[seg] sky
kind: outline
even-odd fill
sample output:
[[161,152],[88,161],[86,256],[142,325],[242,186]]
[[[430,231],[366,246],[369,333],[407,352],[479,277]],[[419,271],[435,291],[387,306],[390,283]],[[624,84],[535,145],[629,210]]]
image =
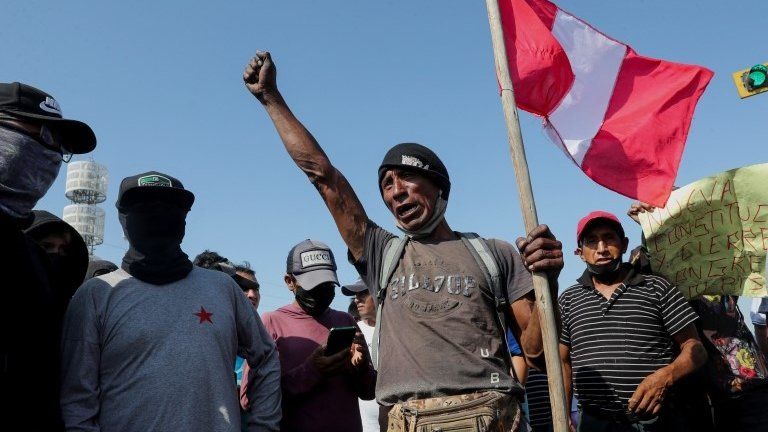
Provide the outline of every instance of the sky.
[[[331,217],[312,186],[289,158],[265,112],[242,84],[242,71],[256,49],[270,50],[278,68],[278,85],[289,104],[351,183],[372,220],[392,231],[395,226],[378,193],[376,171],[386,150],[398,142],[419,142],[435,150],[447,165],[453,185],[446,218],[453,229],[511,241],[524,233],[496,78],[485,3],[479,0],[409,1],[349,1],[331,0],[183,2],[178,0],[154,1],[17,0],[4,2],[0,16],[0,37],[5,43],[0,62],[0,82],[22,81],[50,92],[59,102],[65,116],[90,123],[99,140],[95,152],[73,160],[93,159],[109,168],[105,242],[96,248],[97,256],[119,263],[127,247],[114,206],[121,178],[154,169],[178,177],[196,196],[182,248],[191,256],[210,248],[235,261],[250,261],[262,286],[261,311],[273,310],[293,300],[282,281],[287,253],[293,245],[309,237],[329,244],[337,257],[341,282],[353,282],[356,276]],[[725,170],[766,161],[766,117],[768,94],[739,100],[730,73],[768,60],[768,51],[757,36],[768,24],[765,13],[745,13],[725,2],[682,0],[561,0],[557,4],[643,55],[709,67],[716,74],[697,107],[676,183],[682,185]],[[639,241],[640,230],[625,214],[632,201],[592,182],[545,137],[538,118],[521,111],[521,124],[539,217],[563,242],[567,262],[559,280],[562,287],[570,285],[585,269],[574,254],[576,221],[593,209],[604,209],[620,216],[633,248]],[[38,207],[59,215],[68,203],[64,195],[65,168]],[[338,294],[333,306],[345,310],[348,301]]]

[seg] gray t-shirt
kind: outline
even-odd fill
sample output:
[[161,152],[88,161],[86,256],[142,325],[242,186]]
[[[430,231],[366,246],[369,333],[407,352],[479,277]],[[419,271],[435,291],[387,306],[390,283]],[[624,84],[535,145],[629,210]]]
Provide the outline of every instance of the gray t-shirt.
[[170,431],[201,432],[228,432],[240,430],[241,413],[232,368],[236,355],[245,358],[251,368],[248,378],[251,409],[246,418],[248,432],[278,431],[281,415],[280,371],[278,354],[273,341],[255,310],[232,278],[221,272],[195,267],[184,279],[162,285],[153,285],[132,277],[122,269],[89,280],[78,289],[67,310],[63,335],[61,408],[67,431],[121,432]]
[[[408,400],[492,390],[522,394],[522,386],[510,375],[505,358],[508,354],[496,317],[494,293],[486,281],[485,274],[462,241],[457,238],[449,241],[433,242],[409,241],[386,289],[380,325],[379,367],[376,391],[377,401],[386,405]],[[509,243],[498,240],[487,241],[497,263],[511,304],[532,290],[532,278],[522,263],[520,256]],[[363,255],[354,265],[374,296],[379,284],[384,248],[393,235],[370,221],[366,231]]]

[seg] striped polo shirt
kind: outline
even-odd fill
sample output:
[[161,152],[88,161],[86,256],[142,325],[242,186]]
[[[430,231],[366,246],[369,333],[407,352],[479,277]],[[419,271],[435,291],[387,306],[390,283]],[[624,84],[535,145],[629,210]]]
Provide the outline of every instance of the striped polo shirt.
[[696,320],[697,316],[676,286],[659,276],[641,274],[625,263],[630,270],[627,277],[608,300],[595,289],[590,273],[586,271],[575,284],[564,291],[558,300],[562,316],[562,330],[560,342],[570,347],[573,385],[581,408],[611,416],[626,413],[629,399],[643,379],[655,371],[671,363],[675,355],[675,344],[672,336]]
[[533,432],[547,431],[552,423],[551,408],[548,387],[548,379],[546,374],[530,368],[525,387],[528,406],[529,420],[530,425]]

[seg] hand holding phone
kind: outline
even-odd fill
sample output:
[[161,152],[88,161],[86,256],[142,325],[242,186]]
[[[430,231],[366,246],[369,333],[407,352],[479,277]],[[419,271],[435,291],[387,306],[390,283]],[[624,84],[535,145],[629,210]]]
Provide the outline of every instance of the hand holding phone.
[[346,327],[335,327],[331,328],[328,337],[325,350],[325,355],[327,356],[335,354],[345,349],[349,349],[351,346],[358,328],[354,326],[348,326]]

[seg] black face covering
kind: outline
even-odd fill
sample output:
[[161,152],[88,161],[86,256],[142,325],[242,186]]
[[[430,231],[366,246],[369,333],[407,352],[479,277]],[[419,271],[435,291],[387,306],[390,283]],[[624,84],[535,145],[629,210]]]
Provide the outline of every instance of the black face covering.
[[596,279],[601,280],[605,280],[609,281],[614,279],[616,275],[620,270],[622,262],[621,256],[617,258],[612,260],[609,263],[597,265],[593,264],[587,264],[587,269]]
[[185,232],[185,220],[187,211],[175,205],[162,202],[153,202],[149,203],[140,203],[119,211],[119,219],[129,243],[129,249],[122,260],[122,268],[133,276],[143,281],[157,285],[167,284],[184,278],[193,268],[192,264],[185,253],[180,248]]
[[300,307],[308,314],[314,317],[318,317],[328,309],[335,296],[335,286],[332,284],[324,284],[308,291],[300,287],[297,288],[295,292],[295,298]]
[[47,253],[52,269],[51,278],[52,284],[56,290],[56,295],[66,304],[83,281],[75,269],[78,267],[78,261],[75,257],[67,255],[62,255],[55,253]]

